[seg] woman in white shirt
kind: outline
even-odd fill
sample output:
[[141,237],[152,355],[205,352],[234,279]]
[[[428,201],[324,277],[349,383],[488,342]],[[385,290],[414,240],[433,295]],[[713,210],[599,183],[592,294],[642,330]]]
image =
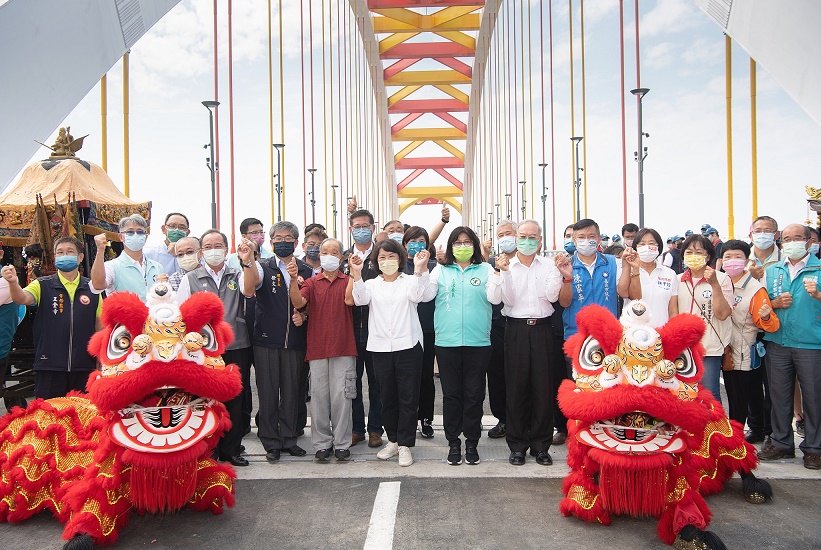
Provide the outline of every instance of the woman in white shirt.
[[732,328],[732,305],[734,301],[732,280],[726,274],[716,271],[708,265],[715,260],[715,248],[707,238],[697,233],[688,237],[682,245],[683,264],[688,268],[678,277],[679,285],[678,304],[679,312],[700,315],[705,322],[706,329],[701,342],[705,349],[705,356],[703,360],[702,386],[711,391],[717,402],[721,402],[719,383],[723,355],[726,347],[731,344]]
[[645,302],[651,315],[650,326],[655,327],[663,326],[672,317],[678,314],[678,294],[679,282],[676,273],[670,268],[663,265],[659,258],[663,245],[662,238],[658,232],[650,228],[642,228],[636,235],[633,242],[635,248],[628,247],[622,255],[622,260],[630,269],[623,269],[618,286],[619,295],[624,296],[626,289],[627,299],[624,306],[627,308],[632,300],[640,299]]
[[383,422],[389,441],[377,454],[378,459],[387,460],[398,455],[399,466],[410,466],[413,462],[410,448],[415,446],[417,416],[423,354],[423,335],[417,312],[417,304],[421,301],[429,279],[427,264],[429,254],[427,250],[417,252],[414,258],[414,275],[407,275],[399,270],[407,261],[407,251],[391,238],[375,244],[370,256],[377,277],[364,282],[361,277],[363,261],[354,254],[349,257],[350,272],[353,279],[353,298],[357,306],[369,305],[367,351],[372,353],[374,368],[379,385],[382,404]]

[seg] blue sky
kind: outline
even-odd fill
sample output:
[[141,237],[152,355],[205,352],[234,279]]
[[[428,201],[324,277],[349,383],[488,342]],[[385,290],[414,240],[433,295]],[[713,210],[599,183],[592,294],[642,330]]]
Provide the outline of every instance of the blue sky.
[[[644,102],[644,130],[650,133],[645,171],[646,223],[667,236],[711,222],[726,238],[728,232],[724,72],[724,37],[717,25],[689,0],[641,1],[641,84],[651,89]],[[210,178],[202,145],[208,141],[208,113],[199,102],[213,98],[212,3],[205,0],[184,0],[133,48],[131,83],[131,197],[154,202],[154,231],[158,230],[166,211],[180,210],[189,215],[195,234],[210,226]],[[618,41],[618,0],[586,0],[586,45],[588,213],[611,235],[621,228],[621,140]],[[234,72],[236,221],[251,215],[270,223],[266,1],[234,2]],[[807,219],[804,185],[818,185],[810,175],[819,173],[821,130],[760,66],[758,73],[758,149],[759,213],[775,216],[782,225]],[[286,161],[290,174],[285,217],[303,226],[301,103],[299,56],[299,1],[284,0],[285,30]],[[557,230],[572,221],[568,20],[568,2],[554,2],[554,51]],[[733,45],[733,116],[735,203],[735,237],[746,236],[751,217],[749,58],[738,44]],[[81,157],[100,164],[100,92],[96,86],[63,123],[72,126],[73,135],[88,134]],[[116,184],[122,185],[122,141],[121,70],[117,65],[109,72],[109,173]],[[637,221],[636,163],[632,159],[636,144],[635,104],[627,93],[627,146],[630,221]],[[228,123],[226,107],[221,112],[222,229],[230,234],[228,211]],[[626,89],[635,87],[633,2],[625,2]],[[220,37],[221,100],[227,101],[225,2],[220,0],[222,30]],[[439,217],[439,206],[412,207],[401,219],[429,226]],[[578,1],[574,1],[577,129],[580,125]],[[317,183],[322,184],[321,127],[318,136]],[[534,35],[534,69],[538,69],[538,36]],[[539,90],[534,87],[534,104],[540,104]],[[540,5],[532,2],[534,22]],[[318,212],[325,212],[320,190]],[[531,172],[519,159],[520,171]],[[47,156],[42,149],[32,160]],[[539,199],[535,216],[541,220]],[[322,44],[316,31],[314,44]]]

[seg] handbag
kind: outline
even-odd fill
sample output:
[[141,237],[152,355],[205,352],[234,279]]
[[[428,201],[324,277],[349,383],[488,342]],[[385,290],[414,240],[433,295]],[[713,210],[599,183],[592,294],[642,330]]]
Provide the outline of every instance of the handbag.
[[723,371],[730,371],[734,370],[733,349],[732,345],[728,345],[724,347],[724,352],[722,356],[722,360],[721,367]]

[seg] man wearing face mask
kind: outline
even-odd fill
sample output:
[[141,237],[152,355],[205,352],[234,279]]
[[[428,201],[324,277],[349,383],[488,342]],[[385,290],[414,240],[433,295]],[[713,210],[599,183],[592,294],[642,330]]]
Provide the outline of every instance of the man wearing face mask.
[[764,339],[767,343],[767,371],[772,408],[772,443],[758,453],[759,460],[777,460],[794,457],[793,410],[794,388],[796,376],[802,393],[805,433],[799,448],[803,451],[804,466],[809,469],[821,470],[821,369],[817,368],[821,360],[821,332],[816,328],[821,315],[821,293],[818,288],[821,275],[821,260],[809,254],[810,229],[798,224],[790,224],[782,232],[782,251],[785,259],[766,268],[766,288],[773,306],[780,320],[780,327],[777,331],[765,334]]
[[518,225],[516,243],[517,253],[509,258],[507,254],[498,257],[496,263],[501,271],[500,296],[506,321],[505,334],[506,438],[510,451],[509,462],[514,465],[523,465],[528,447],[539,465],[550,465],[553,461],[548,452],[553,438],[553,402],[547,397],[552,395],[552,376],[550,362],[553,356],[553,342],[550,318],[554,312],[553,304],[557,299],[561,285],[561,276],[554,262],[538,254],[542,244],[541,228],[535,220],[526,220]]
[[192,271],[200,266],[199,241],[196,237],[185,237],[174,243],[174,250],[175,256],[180,267],[180,269],[170,275],[168,281],[174,291],[177,291],[182,280],[188,272]]
[[283,221],[274,224],[269,230],[274,257],[261,260],[259,270],[250,269],[248,262],[243,264],[245,279],[245,295],[256,293],[256,314],[253,341],[254,364],[259,398],[258,435],[266,451],[266,459],[272,463],[278,461],[282,451],[294,456],[305,456],[306,451],[297,445],[299,410],[304,404],[305,390],[300,391],[300,383],[305,361],[307,325],[302,323],[308,316],[295,311],[288,294],[292,279],[289,275],[287,266],[293,260],[298,265],[296,283],[300,286],[314,274],[312,268],[293,256],[299,237],[299,228],[291,222]]
[[174,244],[184,237],[188,236],[190,232],[188,218],[183,214],[174,212],[167,215],[164,223],[161,227],[162,232],[165,236],[164,242],[158,245],[151,247],[145,247],[144,252],[146,257],[161,264],[166,274],[172,274],[178,271],[180,268],[175,255]]
[[583,219],[572,226],[576,251],[572,257],[556,255],[556,265],[563,277],[561,290],[559,294],[559,303],[565,308],[563,315],[565,340],[577,332],[576,315],[583,306],[591,304],[598,304],[610,310],[613,315],[617,315],[617,285],[620,274],[615,257],[599,253],[598,249],[601,239],[599,225],[591,219]]
[[38,306],[34,324],[35,360],[34,365],[36,397],[46,399],[64,396],[70,391],[84,391],[90,372],[96,369],[96,361],[86,349],[89,340],[97,329],[102,306],[100,292],[91,288],[89,279],[79,275],[78,268],[83,259],[83,243],[71,237],[63,237],[56,240],[54,247],[56,274],[39,278],[33,281],[24,289],[20,287],[16,270],[12,264],[2,267],[2,276],[8,283],[10,296],[15,303],[30,306]]
[[640,228],[635,223],[628,223],[623,226],[621,230],[622,242],[623,246],[628,247],[633,247],[635,237]]
[[[354,332],[357,345],[357,394],[352,404],[353,429],[352,446],[364,440],[367,429],[369,447],[375,448],[383,446],[382,408],[378,382],[376,378],[371,355],[367,350],[369,306],[354,306],[353,311]],[[361,209],[352,211],[349,220],[349,227],[354,243],[353,247],[342,255],[347,259],[353,254],[363,260],[362,279],[366,281],[374,278],[378,275],[369,259],[374,246],[373,238],[374,222],[373,215],[367,210]],[[362,392],[362,376],[367,372],[369,405],[366,427],[364,404]],[[346,275],[350,275],[350,263],[346,260],[341,268]]]
[[[224,319],[231,327],[233,334],[233,340],[222,354],[223,360],[228,364],[236,364],[240,370],[243,386],[250,382],[250,369],[252,354],[251,343],[244,316],[244,301],[242,291],[244,284],[244,272],[226,265],[225,259],[228,248],[228,238],[217,229],[209,229],[202,235],[200,255],[204,263],[188,273],[181,281],[177,294],[177,301],[181,304],[187,300],[193,292],[210,292],[218,295],[224,306]],[[232,425],[230,430],[223,435],[216,447],[215,454],[219,460],[229,462],[235,466],[246,466],[250,463],[242,456],[240,447],[243,435],[242,408],[243,396],[242,392],[233,399],[224,404],[230,416]],[[253,263],[253,251],[251,242],[243,238],[238,249],[238,254],[242,262],[248,264]]]
[[316,227],[306,232],[302,246],[304,257],[304,262],[312,268],[315,276],[322,272],[320,256],[320,246],[323,241],[328,238],[327,234],[320,227]]
[[573,239],[573,224],[566,226],[564,233],[564,242],[563,247],[566,252],[571,255],[575,253],[576,251],[575,243]]
[[[241,238],[254,242],[256,244],[260,259],[266,259],[272,257],[273,253],[268,248],[264,246],[266,237],[263,224],[258,218],[246,218],[240,224],[240,232]],[[240,262],[236,252],[227,256],[226,262],[228,266],[237,269],[241,269]],[[253,311],[253,304],[249,303],[245,306]]]
[[124,246],[123,251],[115,260],[104,261],[104,254],[107,240],[104,233],[96,235],[94,239],[97,251],[91,270],[91,287],[98,291],[105,290],[108,296],[117,291],[126,291],[135,292],[144,302],[147,289],[155,283],[167,280],[164,269],[161,264],[146,257],[142,252],[146,241],[148,224],[140,214],[133,214],[119,220],[119,238]]

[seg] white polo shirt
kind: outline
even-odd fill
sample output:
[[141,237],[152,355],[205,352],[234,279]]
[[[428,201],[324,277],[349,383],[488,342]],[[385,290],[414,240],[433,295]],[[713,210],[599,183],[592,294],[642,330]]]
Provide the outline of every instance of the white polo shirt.
[[[669,306],[670,300],[678,295],[679,280],[676,273],[670,268],[663,265],[657,260],[655,269],[650,273],[641,267],[639,276],[641,285],[642,299],[647,305],[652,316],[650,326],[659,327],[667,323],[669,319]],[[632,300],[626,300],[624,306],[626,310]]]

